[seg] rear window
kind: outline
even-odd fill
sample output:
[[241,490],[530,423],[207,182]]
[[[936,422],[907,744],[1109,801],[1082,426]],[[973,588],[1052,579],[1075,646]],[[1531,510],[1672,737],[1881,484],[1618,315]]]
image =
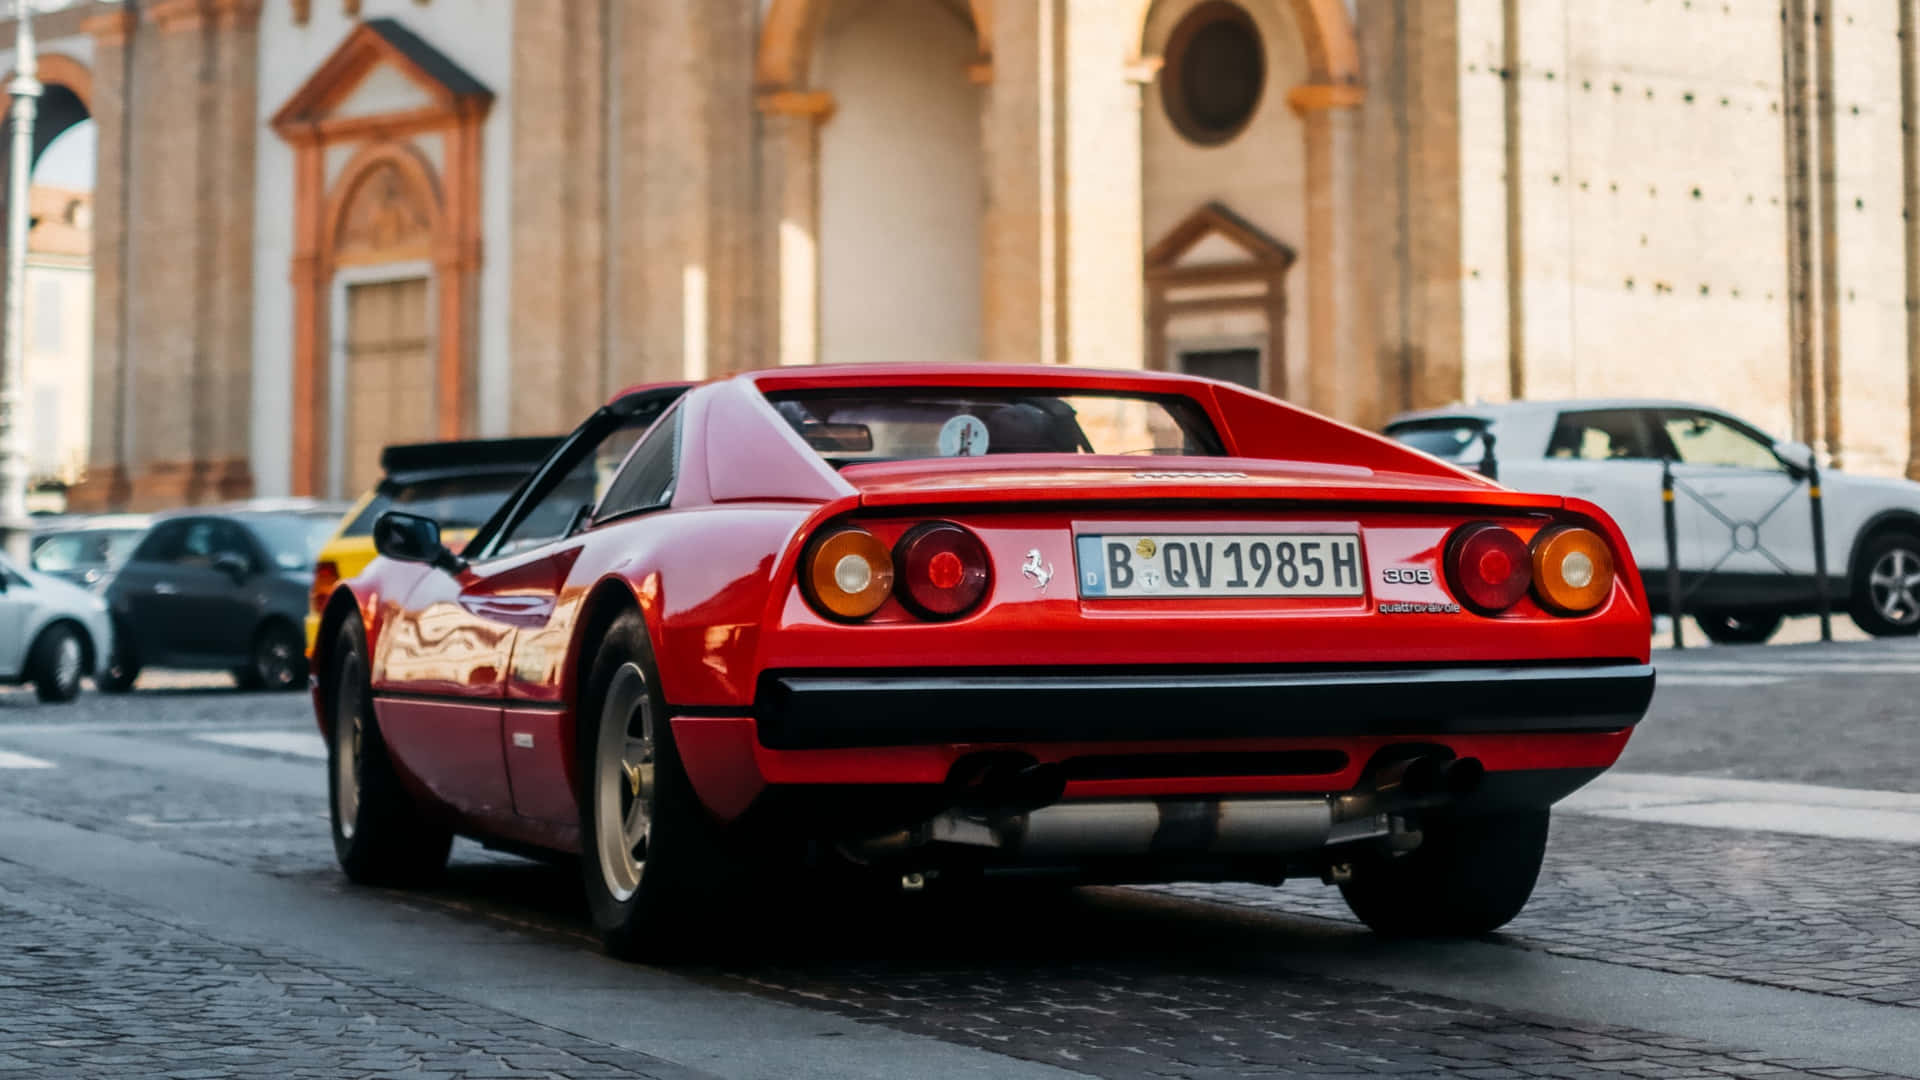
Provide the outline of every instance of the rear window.
[[319,551],[338,525],[338,518],[324,514],[302,514],[268,515],[251,515],[244,519],[253,529],[266,548],[269,556],[279,568],[287,570],[303,570],[313,567]]
[[382,483],[374,496],[340,534],[345,537],[365,537],[371,535],[374,522],[386,511],[397,509],[432,519],[444,530],[474,530],[484,523],[532,470],[531,466],[524,472],[438,478],[407,483],[390,480]]
[[1386,432],[1389,437],[1405,445],[1448,461],[1477,461],[1484,453],[1480,438],[1487,427],[1484,421],[1462,418],[1414,421],[1390,426]]
[[914,388],[847,391],[794,391],[767,395],[775,408],[812,448],[834,464],[1004,454],[1063,454],[1220,456],[1223,446],[1202,408],[1182,396],[1036,392],[1032,390]]

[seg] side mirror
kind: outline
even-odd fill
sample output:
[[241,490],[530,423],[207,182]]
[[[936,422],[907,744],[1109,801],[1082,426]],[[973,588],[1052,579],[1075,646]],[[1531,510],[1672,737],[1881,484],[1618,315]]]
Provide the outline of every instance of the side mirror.
[[374,524],[373,537],[376,551],[382,556],[399,561],[424,563],[450,573],[458,573],[468,564],[449,550],[441,541],[438,523],[430,518],[399,511],[388,511],[380,516]]
[[1789,470],[1797,475],[1804,475],[1811,472],[1815,465],[1815,454],[1811,447],[1804,443],[1793,441],[1782,441],[1776,443],[1773,448],[1774,454]]
[[215,555],[212,561],[213,568],[226,574],[236,582],[244,581],[250,574],[252,568],[248,559],[243,555],[233,552],[222,552]]

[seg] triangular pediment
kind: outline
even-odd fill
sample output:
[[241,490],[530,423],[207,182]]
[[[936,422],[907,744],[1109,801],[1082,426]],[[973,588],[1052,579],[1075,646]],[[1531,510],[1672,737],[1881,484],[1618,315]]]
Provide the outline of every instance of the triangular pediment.
[[475,110],[484,112],[494,99],[491,91],[458,64],[391,18],[378,18],[361,22],[274,115],[273,127],[288,137],[337,121],[438,112],[456,115]]
[[1148,272],[1205,269],[1285,270],[1296,259],[1293,250],[1219,203],[1209,203],[1182,220],[1146,253],[1145,265]]

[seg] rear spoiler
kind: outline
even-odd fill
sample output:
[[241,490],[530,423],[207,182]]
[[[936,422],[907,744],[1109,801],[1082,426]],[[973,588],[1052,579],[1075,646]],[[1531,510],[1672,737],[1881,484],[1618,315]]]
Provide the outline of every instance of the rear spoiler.
[[380,460],[382,471],[388,474],[471,469],[483,471],[520,467],[530,469],[545,459],[562,441],[560,436],[468,440],[392,445],[383,448]]

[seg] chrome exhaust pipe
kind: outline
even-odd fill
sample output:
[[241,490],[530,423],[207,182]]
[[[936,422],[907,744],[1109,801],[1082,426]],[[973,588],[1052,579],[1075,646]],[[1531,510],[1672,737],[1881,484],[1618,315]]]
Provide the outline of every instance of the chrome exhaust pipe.
[[1035,858],[1121,856],[1155,853],[1259,855],[1312,850],[1325,846],[1333,832],[1333,811],[1328,798],[1106,800],[1058,803],[996,820],[961,811],[949,811],[932,820],[929,838],[951,843],[997,848],[1009,854]]

